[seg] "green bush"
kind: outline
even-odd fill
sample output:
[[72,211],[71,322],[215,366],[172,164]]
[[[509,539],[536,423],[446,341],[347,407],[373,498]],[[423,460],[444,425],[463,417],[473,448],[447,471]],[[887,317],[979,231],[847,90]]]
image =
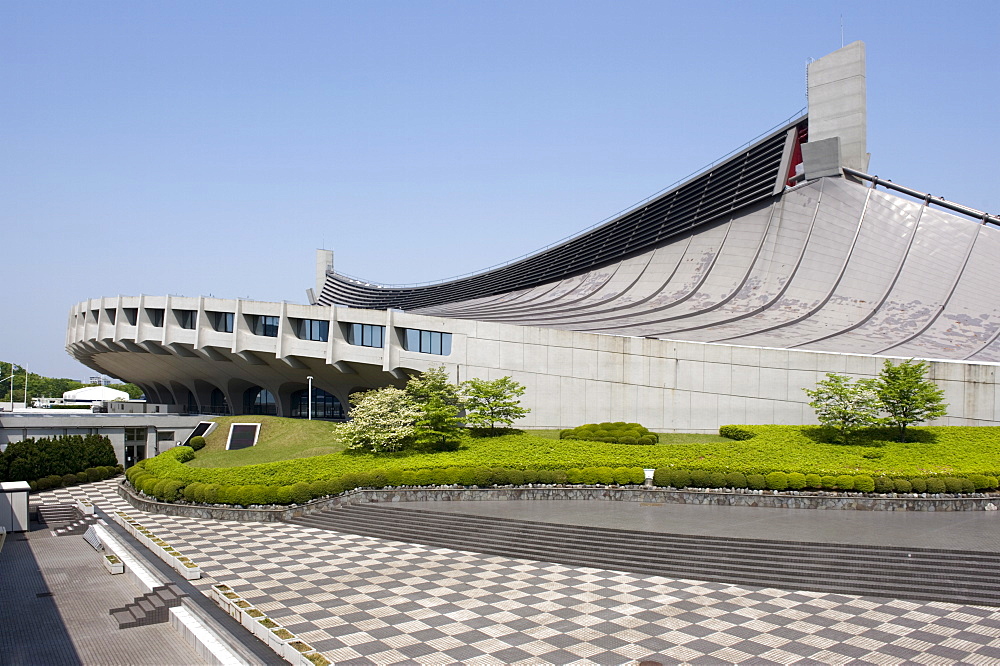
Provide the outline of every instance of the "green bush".
[[35,489],[40,491],[49,490],[52,486],[51,481],[47,478],[43,477],[35,482]]
[[806,475],[796,472],[788,473],[788,488],[792,490],[803,490],[806,486]]
[[845,474],[836,476],[835,488],[842,490],[853,490],[855,477],[852,475]]
[[765,476],[760,474],[750,474],[746,476],[748,488],[755,490],[764,490],[767,486],[767,482]]
[[194,451],[200,450],[206,446],[206,441],[204,437],[199,435],[190,438],[186,445]]
[[776,471],[768,474],[765,477],[767,489],[774,490],[784,490],[788,488],[788,476],[785,472]]
[[874,491],[878,493],[890,493],[895,491],[895,485],[892,479],[884,476],[874,477]]
[[756,433],[746,429],[744,426],[732,425],[724,425],[719,428],[719,432],[720,436],[725,437],[731,440],[742,441],[748,440],[756,436]]
[[78,477],[74,474],[70,473],[62,476],[62,485],[67,487],[74,485],[78,483]]
[[939,477],[933,477],[926,479],[926,492],[934,494],[939,494],[947,492],[947,486],[944,479]]
[[983,490],[989,488],[989,483],[988,479],[985,475],[977,474],[971,474],[967,477],[973,484],[974,488],[977,490]]
[[813,489],[819,489],[823,487],[822,478],[819,474],[812,473],[810,474],[806,474],[805,477],[806,487]]
[[732,488],[738,488],[740,489],[747,488],[747,478],[742,472],[730,472],[726,474],[726,486]]
[[291,499],[294,504],[304,504],[310,501],[313,497],[310,485],[304,482],[299,482],[292,485]]
[[854,489],[861,492],[867,492],[865,493],[873,492],[875,488],[875,483],[873,477],[866,475],[859,475],[854,477],[853,481]]
[[726,474],[721,472],[713,472],[709,474],[708,483],[708,487],[713,488],[724,488],[727,484]]
[[911,486],[913,492],[918,493],[923,493],[927,492],[926,479],[918,477],[910,479]]
[[175,447],[175,458],[180,464],[194,459],[194,449],[189,446],[182,446],[178,447]]
[[710,471],[700,469],[696,469],[691,471],[690,474],[691,479],[690,486],[697,488],[705,488],[709,487]]
[[944,477],[944,481],[947,493],[962,493],[964,486],[963,479],[952,477]]
[[605,422],[600,424],[589,424],[570,429],[560,431],[560,439],[565,439],[587,441],[597,441],[627,445],[650,445],[658,442],[658,435],[637,423],[614,422],[616,423]]
[[913,492],[913,488],[911,482],[905,479],[893,479],[894,491],[897,493],[909,493]]
[[1000,482],[996,476],[986,475],[987,483],[986,489],[994,490],[1000,487]]
[[672,470],[670,477],[670,485],[678,489],[683,489],[692,486],[692,478],[691,474],[688,470],[680,469]]
[[832,489],[836,488],[836,477],[831,475],[825,475],[821,477],[821,487],[824,489]]

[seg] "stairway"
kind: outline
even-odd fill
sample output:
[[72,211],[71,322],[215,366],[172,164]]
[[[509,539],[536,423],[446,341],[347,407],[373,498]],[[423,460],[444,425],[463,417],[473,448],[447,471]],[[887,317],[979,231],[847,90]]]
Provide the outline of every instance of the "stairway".
[[293,524],[327,530],[517,558],[659,576],[775,588],[995,606],[1000,606],[1000,554],[866,545],[832,544],[670,534],[599,528],[371,505],[347,505],[288,520]]
[[85,515],[52,530],[53,536],[61,536],[82,535],[86,533],[94,523],[102,522],[96,515]]
[[180,606],[182,597],[187,596],[174,584],[167,585],[155,587],[152,591],[137,598],[123,608],[111,609],[110,613],[118,623],[119,629],[165,622],[169,621],[169,608]]
[[49,525],[56,524],[74,522],[82,517],[75,504],[39,504],[37,508],[38,522]]

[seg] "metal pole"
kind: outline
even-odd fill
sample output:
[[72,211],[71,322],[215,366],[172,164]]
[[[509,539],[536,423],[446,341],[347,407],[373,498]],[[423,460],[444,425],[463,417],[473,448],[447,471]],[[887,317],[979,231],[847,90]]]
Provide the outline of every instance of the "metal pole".
[[313,376],[307,376],[308,384],[308,420],[312,420],[312,411],[313,413],[312,404],[313,403],[312,386]]
[[28,372],[25,367],[25,372],[24,395],[25,407],[27,410],[28,404]]

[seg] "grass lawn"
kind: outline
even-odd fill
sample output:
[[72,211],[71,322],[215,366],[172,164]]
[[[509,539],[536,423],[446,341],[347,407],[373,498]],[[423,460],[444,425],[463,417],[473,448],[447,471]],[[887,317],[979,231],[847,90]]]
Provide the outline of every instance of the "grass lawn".
[[[453,467],[508,467],[524,469],[565,469],[601,466],[618,467],[671,467],[752,473],[787,472],[912,477],[971,473],[1000,476],[1000,428],[948,427],[914,428],[914,434],[920,441],[901,443],[875,440],[849,446],[831,443],[818,436],[819,428],[791,426],[743,426],[757,436],[738,442],[715,436],[664,437],[669,443],[643,446],[560,440],[536,431],[493,438],[467,438],[458,452],[378,455],[340,454],[341,446],[332,438],[332,424],[270,417],[233,417],[219,420],[221,426],[209,439],[209,445],[187,464],[150,459],[147,470],[187,481],[238,484],[286,484],[338,477],[343,474],[375,470]],[[223,450],[228,423],[258,421],[264,424],[257,447],[231,453]],[[220,467],[230,468],[222,475]]]
[[[283,418],[271,416],[232,416],[213,419],[219,425],[206,439],[206,445],[189,464],[195,467],[234,467],[338,453],[344,449],[333,433],[333,425],[325,421]],[[262,423],[257,445],[249,448],[231,451],[225,449],[231,423]]]

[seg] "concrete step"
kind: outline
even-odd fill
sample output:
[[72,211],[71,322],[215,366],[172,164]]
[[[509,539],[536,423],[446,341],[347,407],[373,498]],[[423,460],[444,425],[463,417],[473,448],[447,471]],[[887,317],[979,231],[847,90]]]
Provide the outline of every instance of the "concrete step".
[[54,504],[44,505],[37,505],[37,513],[39,522],[46,524],[62,523],[74,521],[82,517],[74,504]]
[[759,586],[1000,606],[1000,556],[988,553],[968,553],[938,549],[909,549],[860,544],[828,544],[667,534],[609,529],[357,504],[290,520],[297,525],[489,554],[654,575]]

